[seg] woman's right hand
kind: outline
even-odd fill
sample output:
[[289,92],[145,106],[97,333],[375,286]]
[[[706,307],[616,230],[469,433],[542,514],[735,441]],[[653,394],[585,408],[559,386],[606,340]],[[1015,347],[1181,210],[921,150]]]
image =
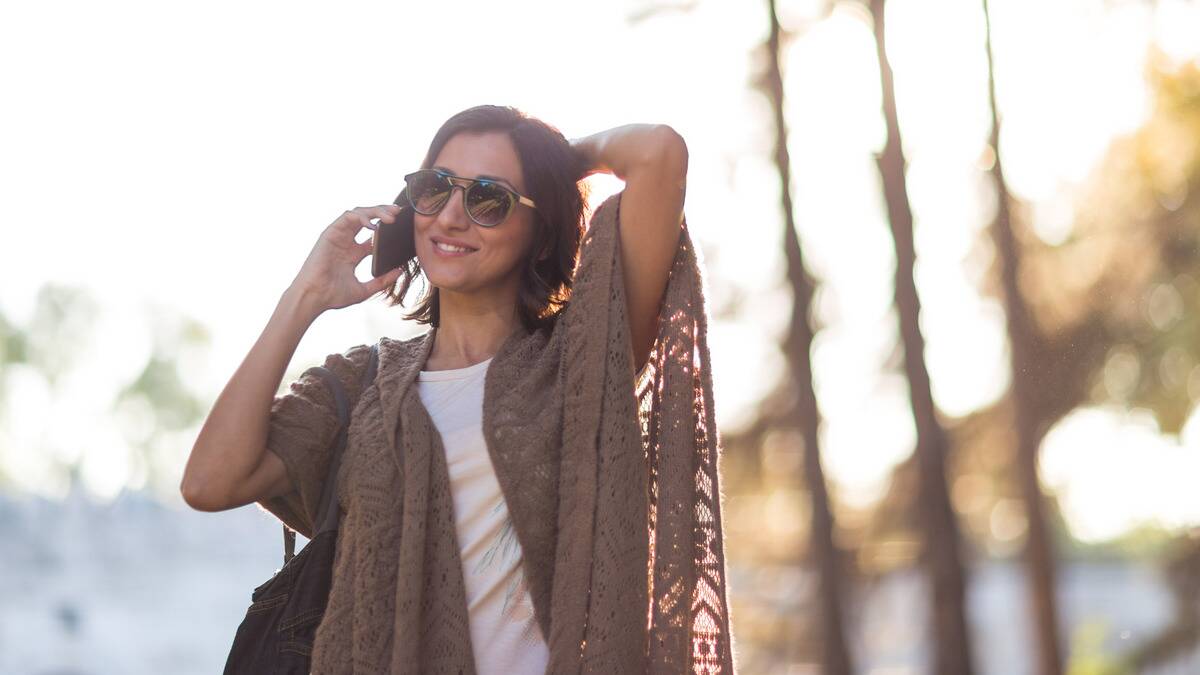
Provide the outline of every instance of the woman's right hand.
[[359,207],[346,211],[323,231],[293,282],[292,287],[311,299],[319,313],[329,309],[337,309],[360,303],[395,282],[404,268],[399,267],[366,282],[359,281],[355,274],[356,267],[373,250],[373,237],[359,244],[355,239],[360,230],[365,227],[375,232],[377,226],[370,220],[377,218],[386,223],[393,223],[401,207],[394,205],[382,205],[371,207]]

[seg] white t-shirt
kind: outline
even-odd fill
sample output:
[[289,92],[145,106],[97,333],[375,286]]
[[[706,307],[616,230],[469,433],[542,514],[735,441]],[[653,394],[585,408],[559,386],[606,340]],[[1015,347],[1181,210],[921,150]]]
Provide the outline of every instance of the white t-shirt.
[[486,447],[482,429],[482,413],[485,374],[492,358],[466,368],[418,372],[417,384],[420,396],[442,438],[446,453],[469,615],[470,633],[478,675],[544,673],[548,660],[548,649],[538,627],[522,568],[522,552]]

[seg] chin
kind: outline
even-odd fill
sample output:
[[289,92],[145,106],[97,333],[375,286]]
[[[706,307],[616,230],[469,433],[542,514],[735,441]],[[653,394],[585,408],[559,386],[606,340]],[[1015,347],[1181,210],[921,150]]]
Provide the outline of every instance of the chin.
[[426,278],[431,285],[443,290],[458,291],[465,285],[464,282],[467,281],[464,274],[447,274],[445,270],[440,267],[440,261],[434,261],[433,266],[426,266],[424,262],[421,262],[421,268]]

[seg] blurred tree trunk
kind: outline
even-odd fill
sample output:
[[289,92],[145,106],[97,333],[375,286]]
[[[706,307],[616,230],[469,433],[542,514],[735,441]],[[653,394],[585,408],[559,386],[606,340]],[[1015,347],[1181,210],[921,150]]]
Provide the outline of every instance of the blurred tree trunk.
[[948,490],[945,463],[948,445],[945,431],[937,418],[924,356],[924,342],[919,323],[920,306],[913,276],[915,260],[912,211],[907,194],[904,158],[898,121],[892,72],[886,53],[884,21],[884,0],[871,0],[869,5],[875,34],[884,112],[888,132],[884,152],[877,157],[896,254],[895,303],[899,320],[905,367],[917,435],[916,459],[919,467],[918,499],[920,519],[924,532],[922,560],[927,565],[933,594],[931,605],[933,621],[930,632],[936,651],[936,672],[942,675],[969,675],[972,671],[970,642],[965,609],[965,576],[960,556],[960,535]]
[[803,438],[803,471],[811,501],[810,549],[819,577],[818,591],[822,615],[822,661],[824,672],[830,675],[852,675],[852,665],[844,633],[842,593],[843,586],[839,566],[840,556],[833,539],[834,522],[821,463],[818,435],[819,416],[813,384],[810,356],[814,330],[810,322],[810,307],[816,284],[806,270],[795,224],[790,191],[790,158],[787,146],[787,129],[784,114],[784,95],[780,62],[780,30],[774,0],[767,0],[770,28],[766,46],[767,67],[759,86],[764,89],[772,104],[775,136],[774,157],[781,182],[781,204],[784,215],[784,243],[787,278],[793,292],[793,308],[783,350],[788,361],[794,405],[789,415],[794,418]]
[[1000,266],[1000,290],[1006,313],[1007,332],[1010,345],[1011,391],[1013,410],[1013,431],[1017,448],[1017,478],[1027,518],[1027,529],[1024,553],[1029,583],[1028,588],[1037,648],[1037,672],[1041,675],[1060,675],[1062,668],[1056,618],[1055,575],[1052,547],[1047,530],[1037,459],[1043,431],[1038,429],[1040,415],[1035,411],[1037,383],[1028,375],[1035,372],[1039,343],[1030,312],[1018,285],[1021,263],[1021,252],[1014,233],[1010,210],[1010,197],[1003,171],[999,150],[1000,129],[995,95],[993,58],[988,1],[983,0],[988,71],[988,87],[992,126],[990,142],[994,157],[991,173],[996,192],[996,213],[991,227]]

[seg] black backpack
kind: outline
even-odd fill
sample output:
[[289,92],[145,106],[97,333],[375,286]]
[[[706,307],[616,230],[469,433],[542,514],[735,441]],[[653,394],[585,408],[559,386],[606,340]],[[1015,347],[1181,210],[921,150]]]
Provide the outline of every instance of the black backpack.
[[[316,366],[308,370],[321,376],[331,389],[338,411],[339,429],[335,439],[329,474],[323,490],[317,518],[318,526],[311,540],[294,556],[295,532],[284,524],[284,565],[267,581],[252,591],[252,602],[236,632],[223,675],[308,675],[310,668],[314,637],[325,610],[331,585],[340,507],[334,497],[336,478],[347,439],[350,413],[346,396],[337,377],[325,367]],[[372,348],[363,382],[363,390],[374,380],[378,359],[378,343]]]

